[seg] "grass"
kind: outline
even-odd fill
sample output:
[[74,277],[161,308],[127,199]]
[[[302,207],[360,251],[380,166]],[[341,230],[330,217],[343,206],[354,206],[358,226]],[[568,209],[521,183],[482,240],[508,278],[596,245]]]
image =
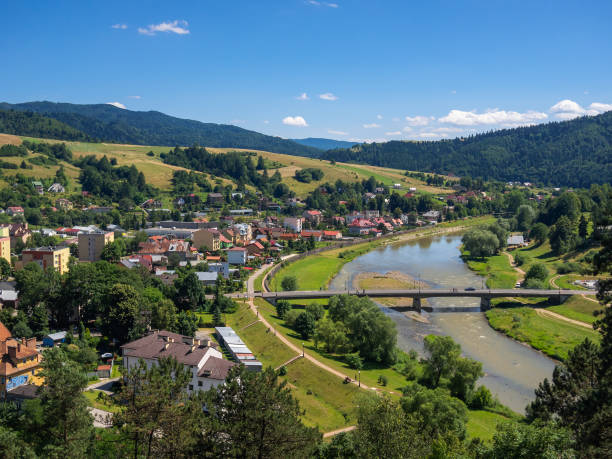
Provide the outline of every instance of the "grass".
[[89,406],[105,411],[113,413],[117,413],[121,411],[121,407],[113,403],[107,403],[102,401],[97,398],[101,391],[97,390],[88,390],[83,393],[87,400]]
[[495,329],[506,334],[514,339],[528,344],[534,348],[540,350],[552,358],[563,360],[567,359],[568,351],[587,338],[599,342],[599,336],[596,332],[583,327],[552,318],[540,316],[534,309],[527,307],[517,307],[515,308],[495,308],[487,311],[486,316],[491,326]]
[[263,271],[254,281],[254,290],[257,291],[262,291],[262,285],[265,275],[274,267],[272,266]]
[[569,318],[591,324],[595,322],[598,318],[595,313],[602,310],[602,306],[598,303],[589,300],[577,295],[573,295],[561,305],[552,306],[547,309]]
[[518,275],[511,265],[508,257],[502,254],[488,257],[483,260],[469,258],[469,251],[461,251],[469,268],[481,275],[487,277],[486,285],[491,288],[514,288]]
[[340,269],[345,261],[325,252],[322,254],[305,258],[289,264],[280,270],[274,277],[270,285],[271,289],[277,291],[281,290],[281,282],[284,277],[295,276],[297,279],[297,290],[317,290],[321,287],[326,286],[333,277]]
[[485,441],[492,439],[492,438],[496,431],[496,426],[501,422],[508,420],[509,418],[500,414],[484,410],[470,410],[467,426],[467,433],[469,438],[479,438]]
[[[300,359],[287,366],[287,375],[284,377],[304,412],[303,419],[304,423],[310,426],[317,426],[323,431],[334,430],[349,425],[355,421],[353,414],[354,406],[354,399],[359,390],[356,386],[343,384],[342,380],[304,359]],[[227,316],[228,325],[234,329],[264,365],[277,367],[296,355],[274,335],[268,332],[266,327],[261,322],[244,329],[244,327],[256,320],[256,316],[247,305],[241,304],[237,312]]]

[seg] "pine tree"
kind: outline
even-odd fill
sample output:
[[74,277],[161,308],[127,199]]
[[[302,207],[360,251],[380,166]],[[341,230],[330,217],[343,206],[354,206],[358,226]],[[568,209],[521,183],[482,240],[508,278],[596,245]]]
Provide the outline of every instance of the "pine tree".
[[581,238],[586,239],[588,234],[588,222],[583,214],[582,216],[581,214],[578,231]]

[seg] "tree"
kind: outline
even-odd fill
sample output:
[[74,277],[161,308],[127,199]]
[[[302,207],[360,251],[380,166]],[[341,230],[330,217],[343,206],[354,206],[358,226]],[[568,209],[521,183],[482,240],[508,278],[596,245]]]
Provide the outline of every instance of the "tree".
[[283,320],[285,316],[288,311],[292,309],[291,305],[288,301],[284,300],[279,300],[276,302],[276,306],[277,316]]
[[552,229],[549,236],[551,247],[555,253],[560,254],[566,253],[573,249],[575,242],[574,227],[572,222],[566,215],[562,215]]
[[578,234],[581,238],[586,239],[588,235],[588,222],[584,215],[581,215],[578,228]]
[[107,310],[102,319],[102,328],[106,336],[122,343],[138,338],[144,333],[145,325],[141,312],[141,299],[137,291],[132,286],[124,284],[115,284],[107,296],[106,302],[107,306]]
[[325,348],[328,353],[342,352],[347,348],[349,343],[347,335],[348,330],[342,322],[334,322],[328,318],[324,318],[316,322],[316,324],[314,337],[317,347],[319,342],[325,343]]
[[30,445],[22,440],[16,431],[12,430],[8,427],[0,426],[0,456],[7,458],[22,459],[35,459],[38,457]]
[[526,279],[535,279],[541,281],[545,281],[548,275],[548,270],[543,263],[536,263],[530,267],[526,274]]
[[13,271],[11,266],[9,262],[5,259],[4,258],[0,258],[0,279],[5,280],[12,275]]
[[360,397],[357,412],[357,427],[354,432],[354,450],[358,452],[355,456],[343,455],[337,457],[392,458],[419,458],[428,457],[429,449],[428,445],[418,428],[413,417],[407,414],[400,404],[385,395],[378,397],[369,395]]
[[324,307],[320,304],[316,303],[312,303],[308,305],[307,305],[305,309],[306,311],[307,312],[311,314],[315,321],[319,321],[325,315],[325,311]]
[[470,400],[477,380],[484,375],[482,368],[482,363],[472,359],[460,357],[457,361],[455,366],[454,373],[450,379],[449,388],[451,392],[451,395],[458,398],[466,403]]
[[517,226],[520,231],[525,231],[529,230],[535,218],[535,210],[529,205],[524,204],[519,207],[516,213]]
[[284,276],[281,282],[281,288],[285,291],[293,291],[297,290],[297,278],[294,276]]
[[210,430],[206,436],[209,442],[208,446],[211,453],[219,457],[283,457],[308,458],[313,451],[321,437],[317,429],[304,426],[300,419],[302,412],[297,401],[293,397],[286,381],[280,381],[276,372],[270,367],[259,373],[249,372],[242,366],[237,366],[231,369],[224,385],[212,389],[207,393],[206,402],[212,422]]
[[176,289],[175,303],[180,310],[196,310],[205,303],[205,290],[194,271],[189,273],[175,280],[174,285]]
[[308,339],[314,334],[315,328],[315,320],[313,316],[309,312],[305,311],[297,316],[294,327],[296,331],[300,334],[303,339]]
[[224,325],[220,309],[216,306],[213,311],[213,326],[218,327],[218,326],[222,326]]
[[197,319],[195,315],[189,311],[181,311],[178,315],[177,319],[176,328],[176,332],[183,335],[193,337],[195,334],[195,332],[198,328]]
[[172,301],[166,298],[161,298],[155,302],[149,302],[151,305],[151,328],[161,330],[171,330],[175,329],[177,320],[176,309]]
[[101,255],[101,259],[111,263],[116,263],[120,261],[121,257],[126,254],[126,249],[124,241],[122,239],[118,239],[110,243],[106,244],[102,251]]
[[548,227],[543,223],[539,222],[534,225],[531,229],[529,234],[531,238],[535,240],[540,244],[546,241],[548,234]]
[[82,392],[87,383],[87,378],[77,363],[69,360],[60,348],[52,348],[44,352],[41,375],[46,383],[40,388],[40,402],[43,414],[43,423],[39,427],[45,456],[62,458],[67,457],[83,458],[88,456],[87,452],[91,446],[93,438],[93,427],[92,418],[87,408],[87,402]]
[[496,235],[487,230],[473,229],[468,232],[462,237],[462,241],[465,250],[469,251],[471,256],[475,258],[482,258],[493,255],[495,254],[499,246],[499,241]]
[[425,350],[429,355],[425,362],[426,363],[424,379],[428,380],[433,387],[438,387],[441,377],[447,377],[451,376],[459,359],[461,353],[461,349],[460,345],[454,342],[451,337],[445,336],[427,335],[424,340],[424,344]]
[[178,362],[173,358],[160,358],[157,363],[149,368],[142,360],[125,375],[122,383],[120,395],[122,400],[126,401],[125,408],[113,417],[113,424],[129,442],[131,451],[125,451],[124,455],[130,454],[134,457],[187,457],[195,455],[195,448],[204,427],[201,410],[202,402],[198,396],[189,395],[185,389],[192,378],[191,369]]

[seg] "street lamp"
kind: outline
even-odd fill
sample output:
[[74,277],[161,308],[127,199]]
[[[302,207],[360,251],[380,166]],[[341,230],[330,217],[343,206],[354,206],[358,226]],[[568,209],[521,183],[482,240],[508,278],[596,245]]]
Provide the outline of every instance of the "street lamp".
[[360,370],[358,370],[358,381],[359,387],[361,387],[360,376]]
[[302,341],[301,345],[302,343],[302,357],[304,357],[304,344]]

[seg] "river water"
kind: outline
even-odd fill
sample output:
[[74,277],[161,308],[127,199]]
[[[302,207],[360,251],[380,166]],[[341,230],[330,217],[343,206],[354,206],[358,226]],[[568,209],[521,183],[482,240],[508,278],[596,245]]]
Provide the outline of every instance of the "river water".
[[[478,307],[480,299],[471,298],[434,298],[426,300],[434,309],[433,313],[422,312],[423,322],[411,319],[402,313],[383,307],[384,312],[396,323],[398,332],[398,347],[405,351],[414,349],[423,355],[423,338],[429,334],[448,335],[461,345],[464,355],[482,362],[485,376],[478,382],[487,386],[499,399],[502,403],[519,413],[523,413],[526,405],[534,399],[534,390],[544,378],[551,377],[555,362],[542,354],[493,330],[481,312],[445,312],[457,307]],[[372,251],[346,264],[331,282],[330,289],[343,289],[352,284],[353,277],[359,272],[378,272],[399,271],[426,282],[431,288],[464,288],[469,286],[478,288],[482,287],[482,278],[469,270],[460,257],[461,235],[450,235],[431,237],[391,244]]]

